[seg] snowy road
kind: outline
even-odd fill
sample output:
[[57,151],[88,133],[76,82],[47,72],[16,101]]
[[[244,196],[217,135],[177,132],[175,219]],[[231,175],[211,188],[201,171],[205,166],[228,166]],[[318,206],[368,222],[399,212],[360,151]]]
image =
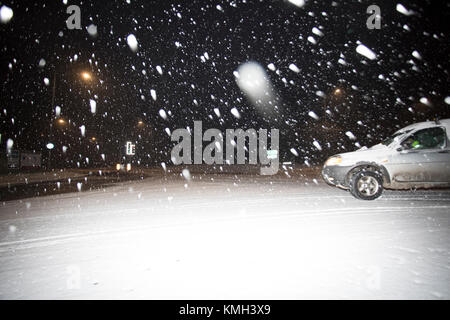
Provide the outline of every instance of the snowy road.
[[5,202],[0,206],[0,299],[101,299],[105,298],[230,299],[379,298],[393,299],[402,298],[450,299],[450,190],[405,192],[387,191],[381,199],[370,202],[356,200],[348,193],[301,176],[266,177],[246,175],[194,175],[190,183],[178,176],[156,176],[140,181],[119,184],[102,190],[57,195]]

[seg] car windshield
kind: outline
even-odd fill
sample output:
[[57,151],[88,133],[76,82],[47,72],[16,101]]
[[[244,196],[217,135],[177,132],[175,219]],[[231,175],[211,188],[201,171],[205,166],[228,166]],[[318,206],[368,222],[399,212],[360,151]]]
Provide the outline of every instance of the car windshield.
[[403,135],[410,132],[412,130],[408,130],[406,131],[396,132],[396,133],[385,139],[380,143],[387,146],[391,144],[394,142],[396,138],[398,138]]

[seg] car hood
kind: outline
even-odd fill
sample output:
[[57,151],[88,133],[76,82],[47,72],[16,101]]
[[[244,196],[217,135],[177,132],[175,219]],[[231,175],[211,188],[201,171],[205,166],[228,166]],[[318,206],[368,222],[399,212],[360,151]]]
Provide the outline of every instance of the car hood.
[[352,152],[340,153],[339,156],[341,156],[343,161],[341,165],[349,165],[354,164],[358,162],[377,162],[385,158],[393,153],[392,149],[382,144],[378,144],[368,148],[362,148],[358,150]]

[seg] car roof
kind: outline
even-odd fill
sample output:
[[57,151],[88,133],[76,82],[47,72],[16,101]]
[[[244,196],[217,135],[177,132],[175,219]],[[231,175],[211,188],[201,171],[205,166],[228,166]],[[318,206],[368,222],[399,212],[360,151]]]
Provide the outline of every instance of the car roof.
[[397,133],[412,130],[430,128],[428,127],[443,126],[446,128],[447,133],[450,133],[450,118],[446,119],[438,120],[438,122],[433,121],[429,121],[417,123],[412,124],[401,129],[396,132]]

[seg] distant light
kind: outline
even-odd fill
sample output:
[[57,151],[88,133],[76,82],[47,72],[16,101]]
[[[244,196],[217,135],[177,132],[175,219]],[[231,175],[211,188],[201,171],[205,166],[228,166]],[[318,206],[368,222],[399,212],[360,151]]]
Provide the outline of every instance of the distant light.
[[341,94],[342,90],[341,92],[341,89],[337,88],[334,92],[334,94],[338,95]]
[[15,142],[11,139],[8,139],[7,142],[7,152],[10,153],[13,147],[14,143]]
[[65,120],[60,118],[59,120],[58,118],[58,123],[62,125],[65,124]]
[[131,165],[129,162],[126,166],[126,171],[130,171],[131,169]]
[[92,77],[90,73],[86,72],[82,72],[81,76],[82,76],[83,79],[89,81],[87,80],[91,80]]
[[141,126],[145,123],[143,121],[139,120],[138,123],[139,126]]
[[92,137],[91,139],[92,141],[96,141],[96,137]]
[[117,164],[116,165],[116,169],[118,172],[121,168],[121,164],[119,163]]
[[54,148],[54,144],[50,142],[51,143],[49,143],[46,145],[47,149],[52,150]]

